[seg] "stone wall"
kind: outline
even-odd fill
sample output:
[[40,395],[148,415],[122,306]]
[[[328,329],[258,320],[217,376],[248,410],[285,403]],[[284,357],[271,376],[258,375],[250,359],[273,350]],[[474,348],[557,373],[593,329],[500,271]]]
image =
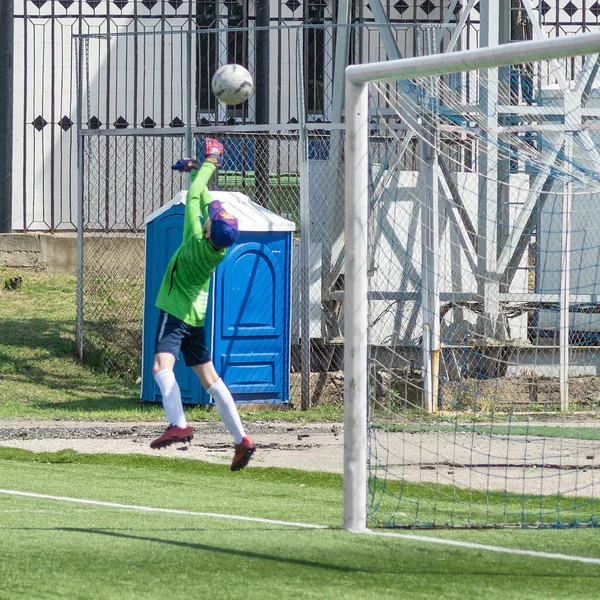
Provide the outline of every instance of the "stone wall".
[[77,270],[77,237],[75,233],[56,234],[38,233],[9,233],[0,235],[0,266],[27,269],[33,269],[75,275]]
[[[76,233],[16,233],[0,234],[0,267],[8,267],[20,269],[32,269],[57,273],[76,275],[78,254]],[[88,247],[88,256],[96,255],[95,261],[107,263],[111,267],[106,271],[117,276],[121,271],[126,277],[130,270],[130,262],[134,261],[138,270],[143,271],[144,241],[142,236],[108,236],[94,238],[94,243]]]

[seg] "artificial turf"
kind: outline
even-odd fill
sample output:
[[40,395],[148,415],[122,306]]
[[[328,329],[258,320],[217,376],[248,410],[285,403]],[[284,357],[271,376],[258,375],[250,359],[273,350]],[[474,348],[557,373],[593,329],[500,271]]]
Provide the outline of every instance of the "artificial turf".
[[[151,507],[326,525],[328,529],[306,529],[287,524],[250,521],[209,516],[152,512],[0,493],[0,598],[421,598],[594,598],[600,582],[600,565],[425,543],[418,540],[355,535],[342,529],[342,480],[339,475],[279,469],[252,468],[233,474],[224,466],[183,459],[137,456],[85,455],[68,452],[37,454],[6,448],[0,449],[0,489]],[[597,529],[573,530],[515,530],[418,532],[418,536],[429,536],[524,549],[600,558],[600,544]]]

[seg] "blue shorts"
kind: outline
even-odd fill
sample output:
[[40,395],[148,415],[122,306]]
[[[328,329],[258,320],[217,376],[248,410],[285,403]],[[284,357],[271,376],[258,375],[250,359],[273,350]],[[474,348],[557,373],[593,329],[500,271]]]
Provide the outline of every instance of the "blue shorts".
[[177,358],[181,350],[186,366],[193,366],[206,363],[211,361],[211,357],[206,345],[206,341],[205,330],[203,326],[197,327],[192,326],[186,323],[174,316],[161,310],[160,313],[155,343],[155,353],[170,353]]

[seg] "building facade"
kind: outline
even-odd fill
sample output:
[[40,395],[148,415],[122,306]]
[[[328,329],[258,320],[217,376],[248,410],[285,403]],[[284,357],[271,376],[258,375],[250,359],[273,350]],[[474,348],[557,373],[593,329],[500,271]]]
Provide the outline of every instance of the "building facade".
[[[87,89],[83,128],[102,129],[183,127],[191,116],[194,126],[214,124],[249,124],[257,122],[257,105],[272,125],[298,121],[298,72],[301,68],[305,115],[308,121],[337,122],[341,117],[341,74],[335,75],[336,65],[387,59],[390,55],[389,39],[400,57],[443,50],[457,28],[461,29],[456,48],[476,47],[480,43],[482,2],[471,0],[410,0],[340,3],[330,0],[291,0],[269,3],[268,68],[256,63],[260,32],[256,30],[258,3],[238,0],[15,0],[14,158],[12,220],[15,231],[73,231],[76,226],[77,89],[79,85]],[[600,23],[600,2],[577,0],[500,0],[505,42],[540,35],[557,36],[596,29]],[[210,78],[218,66],[232,61],[244,64],[255,74],[259,68],[268,81],[268,90],[261,87],[246,106],[226,109],[216,104],[210,90]],[[91,37],[86,47],[83,81],[77,81],[75,35],[115,36],[102,50]],[[193,73],[191,90],[185,90],[169,76],[192,54]],[[339,40],[343,27],[351,30],[346,46],[340,51]],[[196,31],[190,48],[183,33]],[[188,111],[185,98],[191,92],[193,107]]]

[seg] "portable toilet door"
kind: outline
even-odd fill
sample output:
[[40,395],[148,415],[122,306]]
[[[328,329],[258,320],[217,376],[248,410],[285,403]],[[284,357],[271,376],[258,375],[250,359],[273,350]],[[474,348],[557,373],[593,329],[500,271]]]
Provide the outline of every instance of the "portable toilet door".
[[283,232],[242,232],[236,244],[230,251],[225,261],[218,268],[214,279],[213,346],[212,351],[217,371],[227,384],[237,403],[280,403],[289,401],[289,346],[291,235]]
[[253,202],[241,193],[216,191],[211,194],[223,203],[224,208],[238,219],[240,233],[238,239],[216,271],[213,279],[212,310],[212,354],[216,369],[227,385],[237,403],[284,403],[289,401],[291,283],[291,264],[292,234],[295,224]]
[[[237,403],[280,403],[289,401],[291,264],[292,236],[295,224],[261,207],[241,193],[216,191],[211,196],[223,203],[225,209],[239,219],[239,237],[213,275],[205,324],[206,338],[217,372],[227,385]],[[166,267],[181,242],[187,192],[179,192],[172,201],[148,217],[146,232],[146,287],[145,294],[142,393],[143,400],[162,400],[152,375],[154,343],[159,313],[155,303]],[[206,404],[211,401],[192,369],[187,368],[181,358],[175,364],[175,375],[180,385],[183,403]]]

